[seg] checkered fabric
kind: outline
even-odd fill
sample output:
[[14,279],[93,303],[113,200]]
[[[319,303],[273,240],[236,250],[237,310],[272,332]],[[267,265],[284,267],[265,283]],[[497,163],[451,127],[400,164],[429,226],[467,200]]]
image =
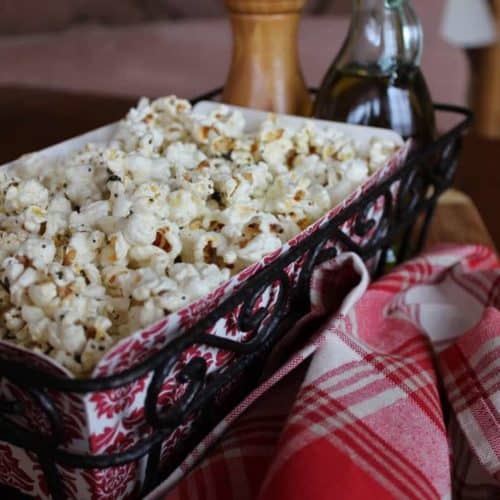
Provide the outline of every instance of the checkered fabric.
[[[297,326],[294,339],[303,338],[329,308],[337,310],[295,353],[217,427],[171,477],[151,496],[168,500],[226,500],[429,499],[469,499],[500,498],[500,264],[491,250],[476,246],[454,247],[441,247],[406,264],[368,287],[367,273],[358,257],[350,255],[322,267],[312,279],[312,314]],[[340,304],[331,281],[342,269],[353,285]]]

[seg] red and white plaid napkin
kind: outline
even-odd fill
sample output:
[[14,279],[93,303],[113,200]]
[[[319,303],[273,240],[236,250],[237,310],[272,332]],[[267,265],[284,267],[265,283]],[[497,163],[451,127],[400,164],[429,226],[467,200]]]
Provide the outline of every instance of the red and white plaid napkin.
[[[323,267],[313,278],[312,291],[313,313],[297,327],[301,333],[294,342],[301,340],[318,316],[335,306],[336,312],[287,362],[241,404],[196,449],[181,466],[151,497],[167,500],[274,500],[371,499],[500,498],[500,263],[490,250],[477,246],[455,247],[442,247],[408,263],[367,288],[367,273],[358,257],[349,254]],[[350,274],[352,287],[339,306],[338,288],[332,281],[342,269],[344,284]],[[280,353],[295,348],[293,340],[280,347]]]

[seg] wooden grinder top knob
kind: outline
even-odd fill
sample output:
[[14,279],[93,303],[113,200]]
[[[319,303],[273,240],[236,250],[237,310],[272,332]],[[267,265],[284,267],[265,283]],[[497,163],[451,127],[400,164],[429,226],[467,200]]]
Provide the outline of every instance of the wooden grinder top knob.
[[233,33],[233,49],[231,65],[222,100],[227,103],[283,113],[309,115],[311,111],[311,100],[300,69],[297,44],[297,34],[301,10],[307,0],[224,0],[229,10]]

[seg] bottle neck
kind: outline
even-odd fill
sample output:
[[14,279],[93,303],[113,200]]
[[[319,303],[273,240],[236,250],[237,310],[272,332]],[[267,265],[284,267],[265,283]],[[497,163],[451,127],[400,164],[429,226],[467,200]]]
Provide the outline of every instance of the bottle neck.
[[368,71],[390,74],[402,66],[419,66],[421,57],[423,44],[423,34],[420,22],[409,0],[353,0],[353,18],[349,33],[336,63],[338,68],[354,64],[361,67],[366,67]]

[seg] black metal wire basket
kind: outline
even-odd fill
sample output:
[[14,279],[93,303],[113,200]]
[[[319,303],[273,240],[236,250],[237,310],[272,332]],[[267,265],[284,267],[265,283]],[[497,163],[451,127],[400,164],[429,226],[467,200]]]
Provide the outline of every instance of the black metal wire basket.
[[[19,424],[14,417],[24,414],[24,402],[16,399],[0,401],[0,440],[27,451],[36,458],[42,469],[48,491],[55,500],[71,496],[61,481],[60,467],[93,470],[121,466],[141,459],[145,461],[145,475],[140,488],[133,493],[138,496],[146,494],[173,471],[201,438],[258,383],[267,355],[295,322],[310,310],[308,285],[315,268],[341,251],[354,251],[371,264],[374,276],[382,273],[391,259],[397,264],[421,249],[439,196],[452,184],[463,135],[472,121],[472,112],[453,105],[435,104],[437,114],[447,113],[456,116],[457,124],[428,147],[411,153],[403,167],[368,192],[346,209],[248,280],[243,286],[197,323],[143,362],[116,375],[101,378],[69,380],[13,360],[0,360],[0,376],[28,395],[50,424],[50,434]],[[145,417],[149,426],[148,434],[124,452],[96,455],[72,453],[61,445],[64,425],[63,417],[53,400],[53,393],[60,392],[80,395],[124,387],[150,374],[145,407]],[[205,359],[198,357],[192,358],[176,376],[177,383],[184,388],[181,397],[165,411],[158,402],[161,387],[180,355],[194,344],[219,348],[232,354],[231,361],[222,369],[208,374]],[[210,327],[230,312],[236,310],[239,329],[251,333],[247,342],[239,342],[209,334]],[[162,445],[177,428],[188,420],[191,426],[165,463],[160,460]],[[271,282],[276,284],[279,292],[270,311],[256,304]],[[299,259],[303,262],[298,280],[291,282],[283,269]],[[376,221],[370,218],[372,206],[383,204],[382,216]],[[354,237],[349,237],[342,229],[347,222],[352,223]],[[214,97],[219,93],[220,89],[196,98],[193,102]]]

